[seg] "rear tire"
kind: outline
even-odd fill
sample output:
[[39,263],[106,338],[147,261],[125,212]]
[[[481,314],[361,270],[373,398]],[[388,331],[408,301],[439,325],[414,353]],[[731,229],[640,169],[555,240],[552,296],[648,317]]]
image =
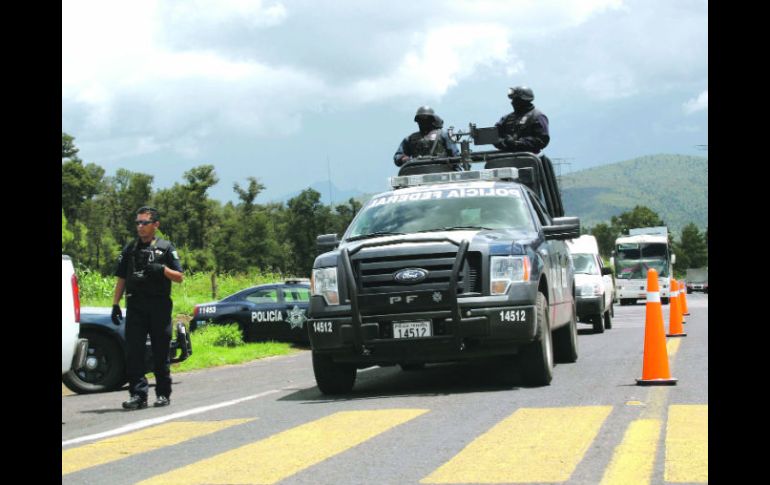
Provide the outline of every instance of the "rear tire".
[[335,363],[330,356],[313,352],[312,357],[314,374],[318,387],[323,394],[340,394],[350,392],[352,389],[355,381],[357,370],[355,366],[351,364],[343,364]]
[[523,380],[527,385],[538,386],[542,386],[549,385],[552,379],[553,359],[553,352],[550,327],[548,318],[547,303],[545,296],[538,291],[536,305],[536,314],[538,329],[538,334],[535,341],[527,345],[521,349],[521,367]]
[[612,313],[611,309],[605,312],[604,317],[604,326],[607,330],[612,328],[612,317],[611,313]]
[[568,324],[558,329],[553,332],[553,339],[554,357],[557,363],[573,363],[577,361],[578,353],[577,321],[574,302],[572,308],[572,315]]
[[604,320],[602,314],[596,314],[591,317],[591,321],[593,325],[593,329],[594,333],[603,333],[604,331]]
[[66,387],[76,393],[83,394],[111,391],[119,388],[127,382],[125,370],[125,353],[118,343],[112,338],[94,332],[83,332],[82,337],[88,339],[87,366],[77,371],[70,370],[62,376],[62,380]]

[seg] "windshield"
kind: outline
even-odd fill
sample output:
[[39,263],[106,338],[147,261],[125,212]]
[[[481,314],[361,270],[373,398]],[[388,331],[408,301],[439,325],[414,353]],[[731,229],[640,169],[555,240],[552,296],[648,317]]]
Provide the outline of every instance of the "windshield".
[[362,238],[368,235],[403,234],[436,230],[469,229],[506,229],[510,228],[528,231],[536,230],[520,188],[489,187],[481,189],[473,188],[450,189],[420,192],[398,195],[389,194],[372,199],[353,221],[345,238]]
[[668,254],[667,245],[662,243],[626,243],[617,245],[616,277],[620,279],[642,279],[646,278],[648,269],[655,269],[660,277],[668,277],[669,273]]
[[573,254],[573,259],[574,269],[575,273],[582,274],[600,275],[600,270],[596,262],[595,257],[591,254]]

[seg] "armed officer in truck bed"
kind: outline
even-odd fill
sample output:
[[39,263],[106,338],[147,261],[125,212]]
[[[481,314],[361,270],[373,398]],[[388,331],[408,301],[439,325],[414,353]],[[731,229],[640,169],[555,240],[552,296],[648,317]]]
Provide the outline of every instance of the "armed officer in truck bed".
[[511,101],[514,111],[503,117],[496,124],[500,139],[494,146],[500,150],[512,152],[529,152],[537,154],[547,146],[550,140],[548,123],[548,117],[533,106],[534,95],[531,88],[524,86],[509,88],[508,96]]
[[414,118],[419,127],[419,131],[415,132],[404,138],[394,155],[394,163],[400,167],[411,158],[419,156],[435,156],[439,157],[458,156],[460,151],[456,144],[451,140],[446,132],[442,130],[443,120],[428,106],[420,106],[417,111]]
[[135,223],[138,237],[124,248],[119,257],[115,275],[117,279],[113,299],[112,322],[119,326],[122,313],[119,304],[125,290],[126,302],[126,315],[127,375],[129,382],[130,399],[122,403],[124,409],[133,410],[147,407],[148,384],[144,366],[146,339],[149,333],[152,349],[154,374],[156,379],[156,395],[155,408],[170,404],[171,384],[169,349],[172,331],[172,318],[171,281],[179,283],[184,279],[178,253],[169,241],[154,237],[159,225],[158,211],[150,207],[143,207],[137,210]]

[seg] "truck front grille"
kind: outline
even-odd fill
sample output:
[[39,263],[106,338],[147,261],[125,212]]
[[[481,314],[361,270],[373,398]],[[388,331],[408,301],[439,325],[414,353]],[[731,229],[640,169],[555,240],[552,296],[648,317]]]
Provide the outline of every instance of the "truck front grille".
[[[364,255],[360,254],[352,257],[352,263],[358,289],[361,294],[386,293],[395,292],[429,290],[448,290],[453,266],[457,253],[455,249],[454,251],[408,254],[400,254],[395,256]],[[481,292],[481,253],[468,251],[458,275],[457,290],[458,294]],[[400,284],[394,280],[395,273],[405,268],[421,268],[428,272],[427,278],[417,284]]]

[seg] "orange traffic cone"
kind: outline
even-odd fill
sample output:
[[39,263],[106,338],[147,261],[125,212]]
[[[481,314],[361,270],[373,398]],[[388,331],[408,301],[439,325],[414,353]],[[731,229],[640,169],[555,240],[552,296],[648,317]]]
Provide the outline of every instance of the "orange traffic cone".
[[[682,310],[682,314],[686,316],[689,316],[690,314],[688,310],[686,299],[686,283],[681,284],[680,293],[680,302]],[[683,323],[687,323],[684,320]]]
[[683,337],[688,335],[683,331],[682,320],[682,314],[679,302],[680,301],[679,294],[679,285],[677,281],[672,278],[671,283],[670,313],[669,320],[669,330],[668,337]]
[[670,376],[662,309],[657,272],[653,269],[649,269],[647,277],[647,290],[646,313],[643,365],[643,374],[641,379],[636,379],[637,385],[676,385],[677,379]]

